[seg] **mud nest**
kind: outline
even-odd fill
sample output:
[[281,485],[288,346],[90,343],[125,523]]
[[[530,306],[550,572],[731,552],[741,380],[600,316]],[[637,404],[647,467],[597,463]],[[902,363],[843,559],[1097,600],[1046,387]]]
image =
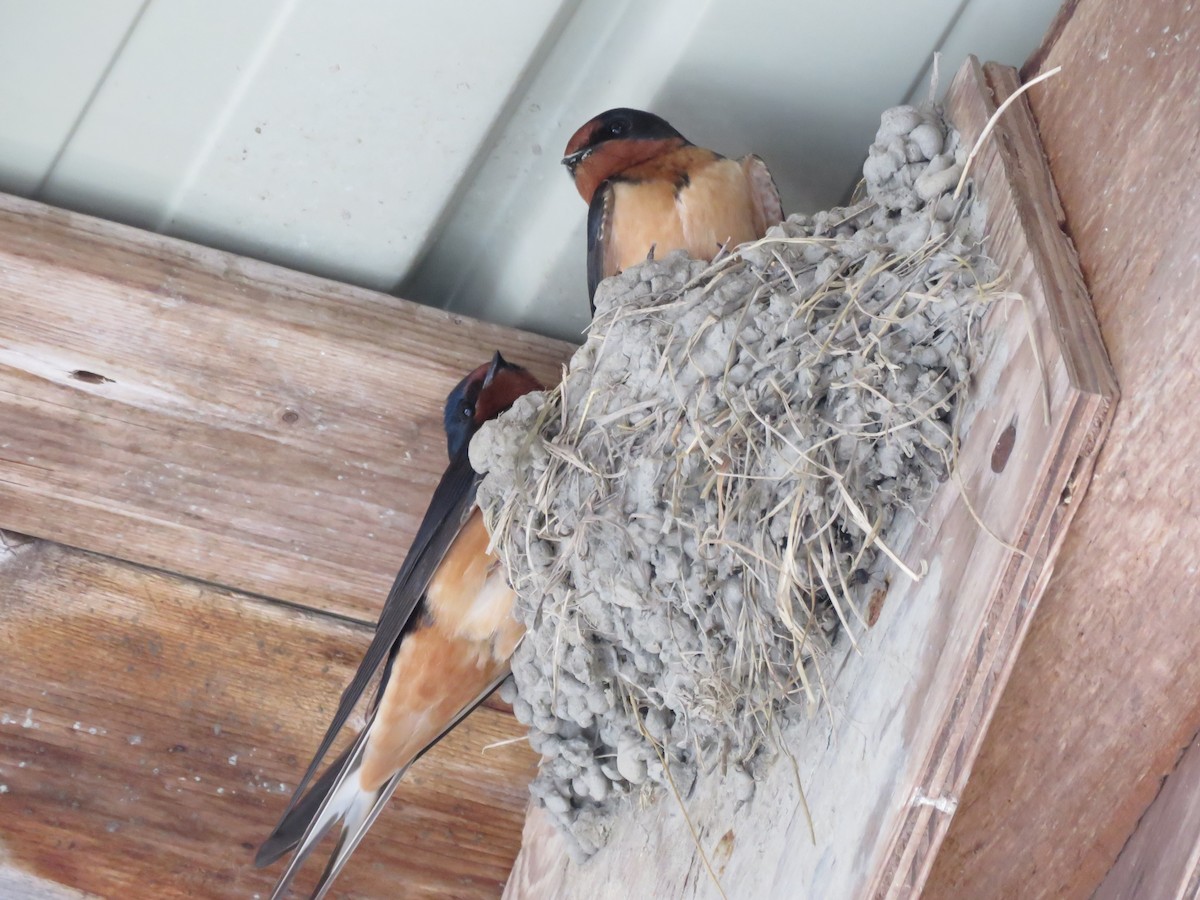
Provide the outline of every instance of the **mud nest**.
[[604,845],[613,814],[627,798],[661,785],[686,794],[699,773],[720,766],[749,798],[757,771],[775,752],[780,723],[814,708],[823,693],[821,663],[835,639],[850,640],[864,625],[864,605],[894,577],[910,577],[888,545],[889,526],[899,508],[920,508],[951,468],[956,443],[954,411],[968,379],[972,328],[989,293],[990,268],[980,254],[980,210],[972,201],[951,199],[967,153],[935,108],[887,110],[864,168],[865,197],[850,207],[795,217],[711,265],[676,255],[637,266],[600,286],[595,323],[555,391],[528,396],[480,433],[470,448],[474,466],[488,473],[479,494],[498,552],[508,568],[528,633],[513,659],[514,706],[543,762],[531,790],[565,831],[577,859]]

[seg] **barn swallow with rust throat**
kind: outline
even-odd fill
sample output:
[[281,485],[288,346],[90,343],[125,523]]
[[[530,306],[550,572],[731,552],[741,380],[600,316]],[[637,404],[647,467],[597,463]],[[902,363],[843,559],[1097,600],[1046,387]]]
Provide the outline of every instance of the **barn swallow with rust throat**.
[[568,142],[563,160],[589,210],[587,228],[589,297],[594,314],[594,295],[598,283],[655,253],[660,256],[680,248],[696,259],[711,260],[721,248],[761,238],[769,227],[783,220],[779,194],[765,162],[753,154],[736,161],[691,143],[662,118],[644,111],[619,107],[600,114],[579,128]]
[[[256,855],[255,866],[265,866],[299,846],[271,897],[281,897],[305,858],[332,828],[340,827],[331,856],[312,897],[322,898],[410,766],[473,710],[509,673],[509,658],[524,632],[513,614],[513,596],[498,560],[488,552],[489,537],[475,499],[480,476],[470,467],[468,443],[481,425],[509,408],[519,397],[542,387],[528,371],[505,361],[497,351],[492,361],[469,373],[448,396],[443,414],[450,461],[386,600],[373,639],[283,817]],[[384,673],[361,734],[303,793],[379,667]]]

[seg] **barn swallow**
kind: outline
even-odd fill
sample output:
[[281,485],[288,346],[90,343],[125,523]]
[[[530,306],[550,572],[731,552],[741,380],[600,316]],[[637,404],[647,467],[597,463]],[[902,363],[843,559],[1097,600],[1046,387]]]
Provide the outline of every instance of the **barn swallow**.
[[656,253],[660,256],[680,248],[696,259],[711,260],[721,248],[761,238],[769,227],[783,220],[779,193],[764,161],[751,154],[736,161],[691,143],[662,118],[641,110],[618,108],[601,113],[578,129],[568,142],[563,160],[589,210],[587,228],[589,297],[594,314],[594,293],[599,282]]
[[[333,852],[312,896],[322,898],[410,766],[475,708],[509,673],[509,659],[524,631],[513,615],[514,596],[498,560],[488,552],[489,537],[474,499],[481,476],[472,469],[468,457],[469,442],[481,425],[509,408],[522,395],[543,388],[529,372],[504,360],[498,351],[491,362],[471,371],[449,394],[443,412],[450,461],[386,600],[374,636],[279,824],[259,849],[254,864],[262,868],[299,846],[271,897],[281,897],[304,860],[331,829],[340,826]],[[379,667],[384,672],[361,733],[308,790],[303,793]]]

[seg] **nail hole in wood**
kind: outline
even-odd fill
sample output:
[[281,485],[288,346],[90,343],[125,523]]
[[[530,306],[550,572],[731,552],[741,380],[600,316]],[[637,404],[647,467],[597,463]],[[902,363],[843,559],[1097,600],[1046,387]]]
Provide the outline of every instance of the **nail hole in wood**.
[[92,384],[97,384],[112,383],[113,379],[108,378],[102,375],[86,370],[75,370],[70,373],[70,377],[76,380]]
[[1000,436],[993,451],[991,458],[991,468],[993,472],[1000,473],[1004,470],[1014,447],[1017,430],[1015,421],[1010,423]]
[[297,411],[290,409],[285,409],[281,416],[282,421],[287,424],[293,424],[299,420],[299,414]]

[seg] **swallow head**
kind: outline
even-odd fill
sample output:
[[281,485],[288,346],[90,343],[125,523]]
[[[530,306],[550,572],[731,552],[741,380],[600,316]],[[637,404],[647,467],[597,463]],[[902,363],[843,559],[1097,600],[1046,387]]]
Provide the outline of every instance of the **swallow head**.
[[523,367],[510,363],[497,351],[490,362],[478,367],[462,379],[448,395],[444,409],[444,422],[449,456],[453,460],[466,451],[471,439],[482,424],[498,416],[512,406],[517,399],[527,393],[544,389],[542,385]]
[[574,180],[580,193],[588,204],[600,183],[625,169],[646,161],[662,153],[688,144],[687,140],[661,117],[645,111],[627,108],[615,108],[600,114],[581,126],[568,141],[562,163]]

